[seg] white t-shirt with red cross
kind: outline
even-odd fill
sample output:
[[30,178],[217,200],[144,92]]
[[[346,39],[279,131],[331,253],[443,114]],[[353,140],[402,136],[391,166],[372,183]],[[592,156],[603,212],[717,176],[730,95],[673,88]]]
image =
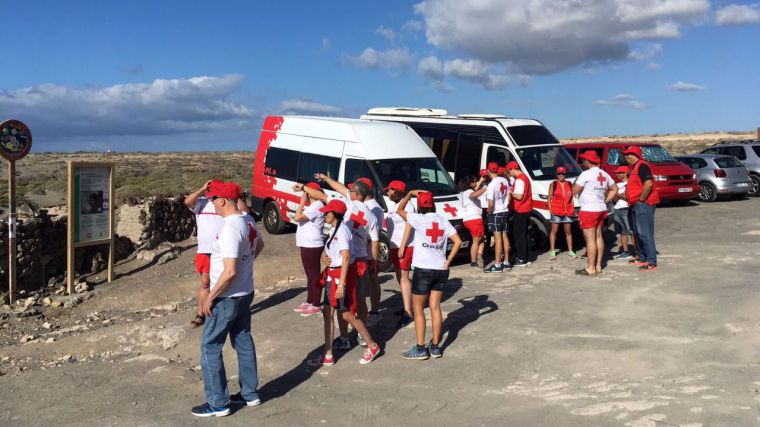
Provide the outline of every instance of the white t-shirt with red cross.
[[[403,219],[397,212],[398,204],[392,201],[388,201],[388,213],[386,217],[386,226],[387,232],[390,237],[390,247],[394,249],[399,249],[405,229],[406,223]],[[416,213],[416,209],[412,203],[407,203],[405,210],[407,214],[412,213]],[[414,232],[413,229],[406,247],[410,247],[414,245]]]
[[509,182],[504,177],[498,176],[490,181],[487,187],[486,194],[487,192],[487,200],[489,201],[493,200],[494,204],[493,214],[509,211],[508,210],[508,202],[507,198],[510,186]]
[[379,241],[379,225],[374,215],[365,203],[350,199],[350,192],[347,191],[345,200],[347,211],[344,217],[344,221],[352,232],[351,247],[351,254],[357,259],[367,259],[371,258],[371,241]]
[[457,232],[443,216],[436,213],[416,214],[407,214],[407,220],[415,231],[415,247],[412,259],[412,266],[416,268],[440,270],[445,270],[447,240]]
[[344,221],[333,235],[332,231],[328,240],[328,244],[326,244],[326,255],[331,259],[330,267],[336,268],[342,266],[342,260],[341,251],[345,250],[349,250],[349,263],[353,263],[354,259],[353,254],[350,253],[350,246],[352,237],[352,233]]
[[212,244],[223,224],[223,219],[220,215],[216,213],[214,206],[210,199],[205,197],[201,197],[197,199],[195,206],[192,210],[196,217],[197,235],[197,253],[202,254],[210,254]]
[[303,214],[308,219],[298,222],[298,227],[296,233],[296,244],[298,247],[311,248],[323,247],[323,237],[324,215],[320,210],[324,205],[322,201],[313,201],[303,209]]
[[255,222],[251,216],[245,213],[240,213],[223,218],[223,225],[216,239],[213,240],[210,261],[210,290],[214,289],[224,269],[223,259],[236,259],[236,274],[225,290],[218,296],[223,297],[231,297],[242,296],[252,293],[254,289],[253,266],[253,260],[256,248],[261,238],[257,231]]
[[607,211],[607,207],[604,201],[606,197],[607,191],[614,183],[610,175],[598,167],[591,167],[580,174],[575,183],[583,187],[583,191],[579,194],[580,211],[593,212],[600,212]]
[[464,212],[463,216],[463,220],[466,221],[478,219],[482,218],[482,207],[480,198],[471,199],[471,195],[475,192],[471,189],[467,189],[460,194],[461,201]]

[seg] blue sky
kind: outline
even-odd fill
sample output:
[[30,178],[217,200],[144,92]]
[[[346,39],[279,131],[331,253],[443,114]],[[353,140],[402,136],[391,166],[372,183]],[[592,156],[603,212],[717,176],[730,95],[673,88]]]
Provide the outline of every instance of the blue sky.
[[1,37],[6,52],[0,60],[0,119],[15,118],[26,122],[34,136],[34,151],[119,150],[254,150],[263,116],[274,114],[299,114],[356,117],[375,106],[441,107],[452,113],[499,113],[514,117],[537,117],[559,137],[751,130],[760,126],[760,13],[759,2],[692,0],[525,0],[329,1],[325,2],[199,1],[25,1],[2,1],[7,23]]

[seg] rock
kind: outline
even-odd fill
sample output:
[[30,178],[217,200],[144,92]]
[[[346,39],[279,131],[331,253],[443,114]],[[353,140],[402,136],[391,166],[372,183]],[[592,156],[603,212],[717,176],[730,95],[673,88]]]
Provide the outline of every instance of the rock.
[[52,327],[52,325],[48,322],[44,322],[42,326],[45,330],[46,329],[50,330]]
[[51,337],[47,339],[46,338],[45,343],[50,343],[55,342],[55,338]]
[[75,360],[72,355],[68,354],[60,358],[59,360],[63,362],[71,362],[75,361]]
[[77,284],[76,284],[74,289],[76,293],[84,293],[90,291],[91,289],[90,285],[86,282],[81,282]]
[[45,297],[42,301],[42,305],[45,306],[50,306],[52,302],[51,298],[49,297]]
[[23,344],[27,343],[35,339],[36,337],[33,335],[26,335],[21,337],[20,342]]
[[146,261],[149,262],[153,262],[155,259],[157,255],[155,251],[151,250],[143,250],[139,251],[136,257],[137,259],[141,259]]
[[58,308],[62,306],[63,304],[63,302],[59,300],[53,300],[50,305],[50,306],[54,308]]
[[168,262],[177,258],[177,253],[173,251],[169,251],[171,252],[168,252],[163,255],[158,259],[157,264],[164,264]]
[[36,304],[37,302],[37,298],[32,296],[33,297],[29,297],[22,301],[20,300],[18,301],[23,308],[26,309]]

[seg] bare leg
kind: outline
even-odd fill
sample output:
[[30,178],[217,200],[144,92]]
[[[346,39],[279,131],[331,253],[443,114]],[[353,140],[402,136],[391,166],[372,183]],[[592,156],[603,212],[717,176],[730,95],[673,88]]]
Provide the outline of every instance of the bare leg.
[[372,337],[369,332],[362,320],[354,316],[355,315],[348,311],[342,311],[340,317],[346,322],[350,323],[352,327],[360,333],[367,343],[369,348],[375,348],[377,344]]
[[400,284],[403,303],[406,314],[411,317],[412,315],[412,297],[411,288],[410,271],[406,270],[401,270],[401,280]]
[[325,339],[324,352],[327,355],[332,355],[332,342],[334,337],[334,333],[333,318],[335,309],[327,305],[323,305],[324,331],[324,335]]
[[503,233],[497,232],[496,232],[492,235],[494,236],[495,246],[495,252],[494,263],[496,264],[501,263],[501,257],[503,249],[502,239]]
[[560,225],[556,223],[552,223],[551,228],[550,236],[549,241],[550,239],[550,250],[552,253],[555,249],[556,237],[558,230],[559,226]]
[[563,226],[567,244],[568,247],[568,251],[573,251],[573,241],[571,229],[571,224],[566,222]]
[[482,238],[483,237],[473,237],[472,245],[470,250],[471,262],[477,262],[478,251],[480,246],[480,242]]
[[[604,233],[601,225],[596,228],[596,249],[597,249],[595,261],[595,270],[598,274],[602,272],[602,261],[604,254]],[[592,260],[589,256],[589,262]]]
[[504,233],[498,233],[502,235],[503,249],[504,256],[503,261],[503,263],[509,263],[510,245],[510,243],[507,232],[502,232]]
[[437,346],[440,342],[442,331],[442,314],[440,304],[443,293],[442,291],[431,291],[429,299],[429,305],[431,313],[432,325],[432,343]]
[[414,317],[415,331],[416,333],[417,345],[424,346],[425,342],[425,337],[426,321],[424,313],[424,305],[428,297],[424,295],[413,295],[412,299],[413,303]]
[[628,246],[628,235],[624,234],[621,234],[620,239],[621,237],[621,242],[622,248],[624,252],[628,252],[629,247]]
[[[345,321],[341,315],[337,315],[337,320],[340,336],[345,337],[349,336],[348,335],[348,322]],[[331,312],[331,316],[333,316],[336,312],[337,311],[333,309]]]
[[586,269],[588,273],[593,274],[596,272],[596,268],[597,244],[596,234],[597,228],[593,228],[589,229],[583,229],[584,238],[586,243],[586,249],[588,265]]

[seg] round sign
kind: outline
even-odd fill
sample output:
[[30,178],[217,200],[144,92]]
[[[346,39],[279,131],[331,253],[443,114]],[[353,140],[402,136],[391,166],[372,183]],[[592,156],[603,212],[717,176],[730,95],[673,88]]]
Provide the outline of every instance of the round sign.
[[21,159],[30,151],[32,144],[32,136],[28,127],[23,123],[17,120],[6,120],[0,124],[0,155],[9,161],[13,161]]

